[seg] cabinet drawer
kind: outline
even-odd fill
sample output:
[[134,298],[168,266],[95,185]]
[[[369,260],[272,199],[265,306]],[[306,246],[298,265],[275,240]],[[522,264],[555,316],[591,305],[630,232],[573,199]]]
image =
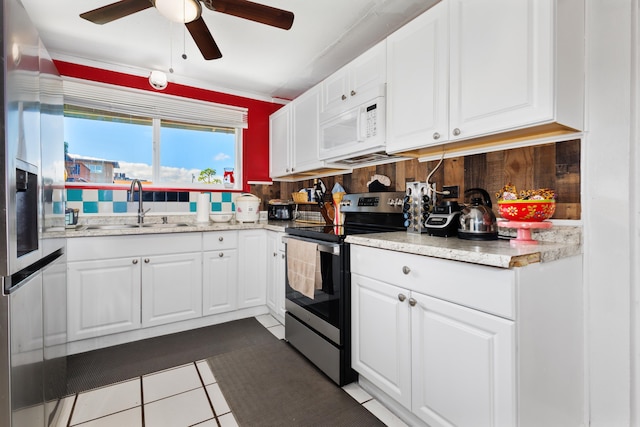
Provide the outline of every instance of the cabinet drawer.
[[228,249],[237,248],[238,244],[238,236],[236,231],[217,231],[215,232],[207,232],[203,233],[203,250],[206,251],[221,249]]
[[515,320],[515,271],[503,269],[392,251],[355,245],[351,245],[351,272],[386,282],[397,286],[479,310]]
[[137,235],[118,235],[74,238],[67,240],[67,261],[90,260],[101,260],[106,258],[148,256],[184,252],[202,251],[201,233],[171,233],[169,234]]

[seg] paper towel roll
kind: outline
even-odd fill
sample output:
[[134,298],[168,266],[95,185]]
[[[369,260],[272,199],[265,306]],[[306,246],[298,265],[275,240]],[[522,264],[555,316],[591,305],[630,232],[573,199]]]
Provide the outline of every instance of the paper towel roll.
[[201,193],[198,195],[196,215],[197,214],[196,221],[200,223],[209,223],[210,201],[210,193]]

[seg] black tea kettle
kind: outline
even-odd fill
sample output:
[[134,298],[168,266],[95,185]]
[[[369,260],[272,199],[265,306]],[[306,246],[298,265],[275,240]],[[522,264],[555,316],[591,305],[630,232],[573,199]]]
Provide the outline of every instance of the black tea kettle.
[[498,230],[496,217],[491,208],[492,206],[490,197],[486,190],[479,188],[473,188],[465,191],[465,197],[478,193],[483,197],[472,197],[470,204],[464,205],[459,218],[458,238],[470,240],[494,240],[498,239]]

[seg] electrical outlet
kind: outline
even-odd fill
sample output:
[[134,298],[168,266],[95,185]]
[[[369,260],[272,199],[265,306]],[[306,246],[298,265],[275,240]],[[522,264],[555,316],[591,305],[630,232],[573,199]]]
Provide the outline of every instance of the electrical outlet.
[[455,185],[457,186],[443,186],[443,192],[449,192],[449,194],[444,194],[443,197],[444,199],[457,198],[459,197],[459,186]]

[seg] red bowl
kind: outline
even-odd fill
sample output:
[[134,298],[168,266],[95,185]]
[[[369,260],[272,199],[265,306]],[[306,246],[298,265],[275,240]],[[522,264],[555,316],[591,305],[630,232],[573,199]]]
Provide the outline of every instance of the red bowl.
[[555,210],[555,200],[502,200],[498,202],[499,213],[504,219],[512,221],[527,221],[531,222],[542,221],[551,218]]

